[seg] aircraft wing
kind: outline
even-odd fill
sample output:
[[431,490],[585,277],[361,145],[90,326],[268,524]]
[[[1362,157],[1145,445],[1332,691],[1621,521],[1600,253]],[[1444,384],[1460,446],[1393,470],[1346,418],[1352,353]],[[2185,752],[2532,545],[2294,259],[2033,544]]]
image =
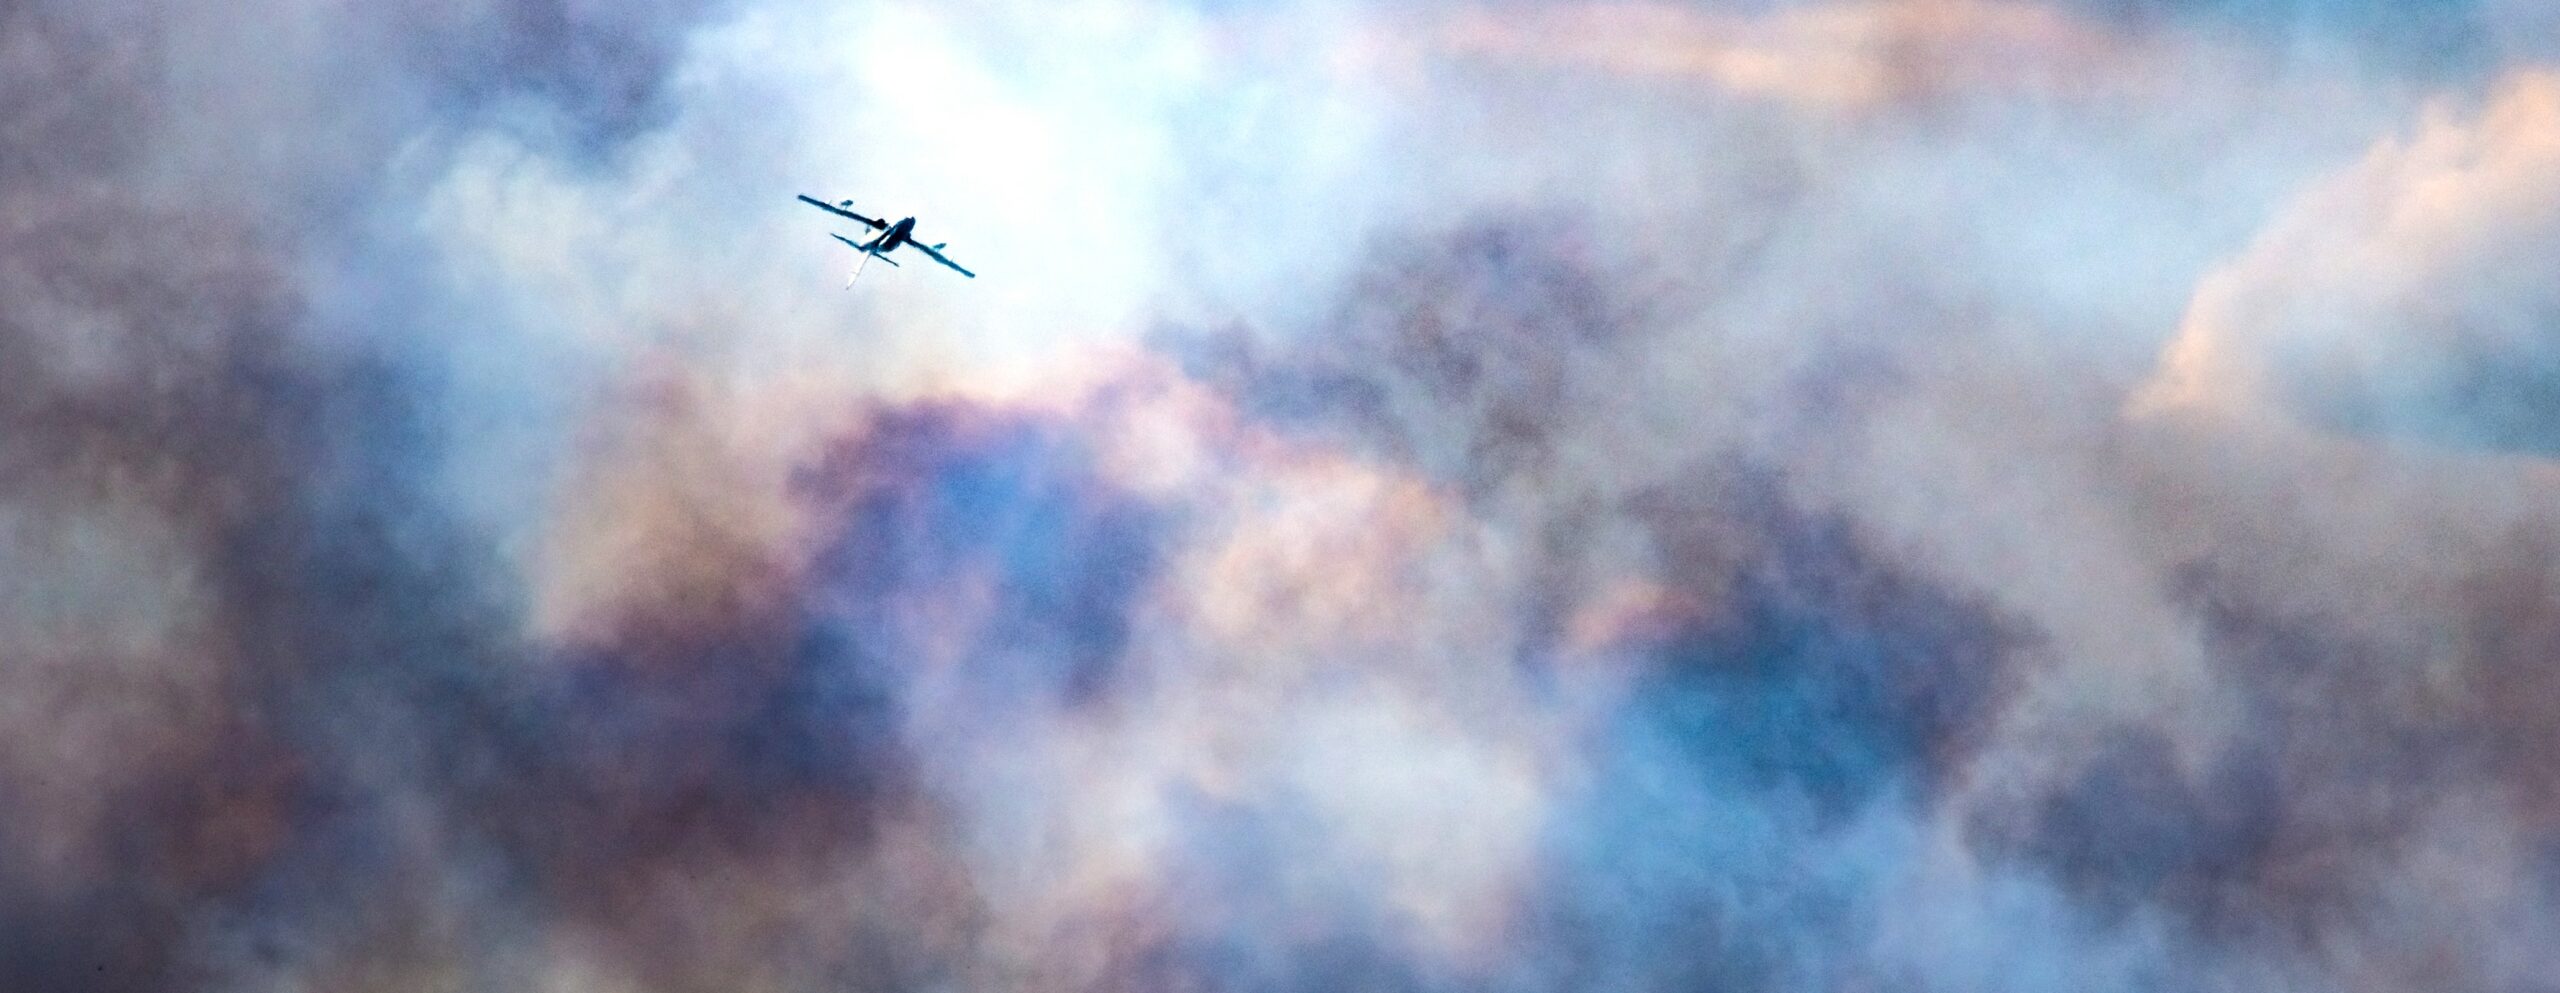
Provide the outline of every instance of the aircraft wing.
[[803,194],[796,197],[801,201],[831,213],[863,224],[874,230],[884,230],[888,225],[883,221],[861,215],[840,207],[832,205]]
[[975,278],[975,274],[944,256],[933,247],[919,242],[910,241],[903,247],[910,247],[922,252],[937,262],[956,271],[969,278]]
[[862,243],[831,232],[830,236],[871,256],[878,258],[894,267],[899,267],[898,263],[884,254],[873,252],[870,247]]

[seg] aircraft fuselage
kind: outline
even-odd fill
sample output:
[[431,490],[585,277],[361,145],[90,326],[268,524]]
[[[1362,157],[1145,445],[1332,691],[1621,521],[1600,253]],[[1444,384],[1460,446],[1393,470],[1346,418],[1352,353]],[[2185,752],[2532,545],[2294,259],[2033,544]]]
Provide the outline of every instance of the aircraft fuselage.
[[887,229],[877,240],[876,252],[885,253],[907,244],[911,239],[912,230],[916,222],[915,218],[910,217],[898,221]]

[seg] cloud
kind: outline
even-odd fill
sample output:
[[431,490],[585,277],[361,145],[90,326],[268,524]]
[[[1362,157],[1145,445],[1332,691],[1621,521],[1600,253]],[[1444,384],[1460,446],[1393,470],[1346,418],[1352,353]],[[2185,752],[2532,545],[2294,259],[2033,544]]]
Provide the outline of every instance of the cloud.
[[[2543,285],[2555,93],[2522,10],[2027,3],[829,5],[751,0],[716,5],[442,4],[390,12],[280,5],[221,15],[141,4],[15,6],[0,16],[0,848],[0,987],[114,990],[1518,989],[2518,989],[2550,973],[2554,588]],[[985,278],[875,268],[852,295],[802,191],[914,214]]]
[[2104,29],[2067,11],[2030,3],[1963,2],[1874,3],[1783,6],[1767,11],[1729,11],[1673,4],[1575,4],[1523,11],[1485,9],[1471,12],[1445,31],[1449,50],[1505,64],[1581,66],[1620,74],[1702,84],[1738,97],[1774,99],[1829,109],[1851,110],[1953,99],[1979,93],[2094,94],[2152,84],[2177,50]]
[[2560,203],[2542,180],[2560,160],[2560,77],[2527,71],[2507,80],[2476,115],[2439,107],[2412,135],[2383,140],[2359,162],[2308,191],[2245,255],[2207,277],[2145,403],[2160,408],[2183,406],[2265,410],[2312,426],[2362,436],[2402,437],[2436,445],[2548,455],[2552,450],[2554,341],[2549,321],[2555,305],[2528,270],[2560,230]]

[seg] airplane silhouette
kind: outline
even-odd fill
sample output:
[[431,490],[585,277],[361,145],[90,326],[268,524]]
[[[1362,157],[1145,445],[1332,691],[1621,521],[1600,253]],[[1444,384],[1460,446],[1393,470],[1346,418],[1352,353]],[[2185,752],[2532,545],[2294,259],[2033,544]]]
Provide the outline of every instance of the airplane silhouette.
[[928,245],[912,239],[916,218],[908,217],[893,223],[861,215],[850,210],[853,200],[843,200],[840,205],[831,205],[804,194],[797,196],[799,200],[838,216],[858,222],[881,233],[867,241],[859,241],[836,234],[830,235],[862,252],[862,261],[857,264],[846,285],[849,290],[871,258],[879,258],[895,267],[899,263],[888,257],[889,253],[901,247],[911,247],[966,277],[975,278],[975,274],[940,254],[944,244],[939,243]]

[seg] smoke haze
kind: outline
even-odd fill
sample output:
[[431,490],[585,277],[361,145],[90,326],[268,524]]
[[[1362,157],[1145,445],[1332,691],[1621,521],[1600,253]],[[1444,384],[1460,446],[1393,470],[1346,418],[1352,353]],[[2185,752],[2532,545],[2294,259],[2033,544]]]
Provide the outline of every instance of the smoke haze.
[[[2560,325],[2560,17],[2532,0],[1955,0],[1644,2],[1264,0],[246,3],[0,2],[0,989],[60,991],[1239,991],[2550,991],[2560,980]],[[905,217],[984,277],[884,266],[837,293],[849,256],[798,192]]]

